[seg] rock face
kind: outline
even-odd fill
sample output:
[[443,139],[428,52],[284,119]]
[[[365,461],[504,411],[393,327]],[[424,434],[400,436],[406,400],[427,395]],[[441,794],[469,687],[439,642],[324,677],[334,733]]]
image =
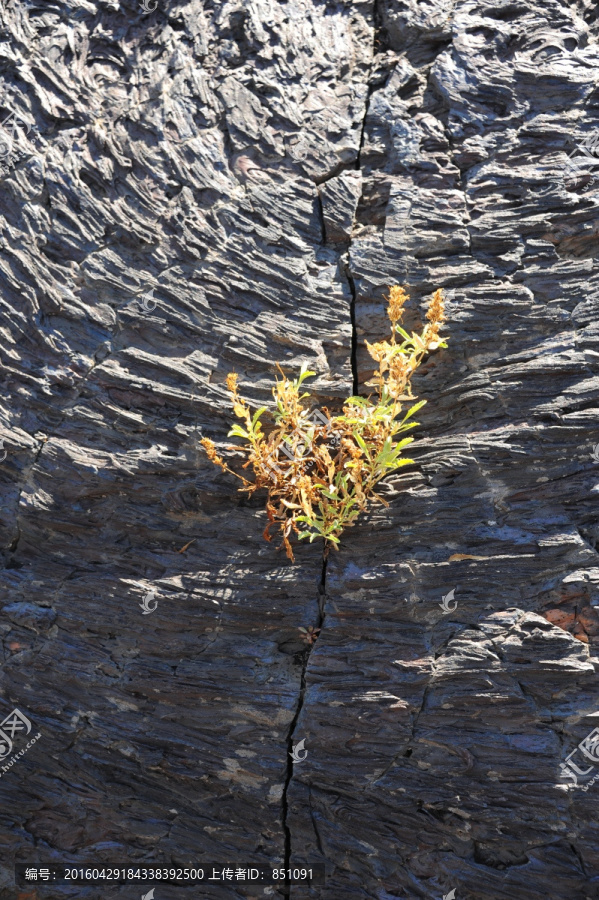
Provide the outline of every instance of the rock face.
[[[599,894],[597,747],[599,605],[599,235],[596,140],[599,109],[599,12],[592,0],[317,2],[313,0],[152,0],[6,0],[0,13],[2,160],[0,195],[0,512],[3,667],[0,720],[18,708],[42,737],[1,776],[2,860],[0,898],[132,897],[137,887],[14,887],[13,864],[273,865],[326,863],[327,885],[275,890],[277,896],[390,900],[409,898],[594,900]],[[231,461],[226,373],[238,371],[242,394],[256,405],[270,402],[276,362],[293,375],[309,363],[315,402],[332,408],[371,377],[363,342],[386,337],[385,288],[406,284],[415,322],[436,286],[449,292],[449,349],[434,353],[414,382],[424,400],[410,467],[387,479],[382,505],[353,528],[325,566],[319,545],[298,545],[295,566],[263,539],[263,497],[247,501],[197,446],[200,436],[211,436]],[[263,897],[274,889],[229,883],[202,887],[161,886],[155,897]],[[307,647],[299,628],[321,628],[317,641]],[[303,739],[308,756],[295,764],[289,752]]]

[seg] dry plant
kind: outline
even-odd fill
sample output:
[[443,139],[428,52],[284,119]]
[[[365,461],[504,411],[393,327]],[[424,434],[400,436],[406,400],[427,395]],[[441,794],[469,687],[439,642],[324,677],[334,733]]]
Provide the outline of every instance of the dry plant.
[[331,545],[338,547],[342,531],[351,526],[372,499],[389,506],[373,489],[391,471],[414,461],[401,456],[402,451],[414,438],[406,436],[396,442],[394,438],[419,424],[410,420],[426,401],[415,403],[401,418],[402,404],[415,400],[410,379],[428,352],[448,345],[438,332],[445,319],[443,293],[438,289],[432,296],[426,317],[428,321],[419,334],[410,334],[401,327],[407,295],[403,287],[390,287],[387,312],[391,323],[391,340],[366,345],[378,368],[368,385],[377,388],[377,400],[353,395],[345,401],[342,415],[331,416],[327,408],[321,424],[311,420],[312,414],[303,402],[310,395],[301,391],[304,380],[316,374],[303,367],[298,378],[290,382],[277,364],[281,376],[273,390],[276,407],[272,414],[276,426],[266,437],[260,417],[268,410],[263,406],[253,414],[239,394],[236,373],[228,374],[227,381],[235,415],[245,423],[232,425],[229,435],[242,438],[246,444],[241,448],[248,458],[242,468],[252,466],[255,478],[253,482],[233,471],[218,454],[212,441],[205,437],[201,442],[213,462],[243,481],[240,490],[252,494],[261,487],[267,490],[266,510],[269,520],[263,536],[271,541],[270,529],[279,525],[288,558],[294,560],[290,538],[294,532],[300,540],[324,538],[326,555]]

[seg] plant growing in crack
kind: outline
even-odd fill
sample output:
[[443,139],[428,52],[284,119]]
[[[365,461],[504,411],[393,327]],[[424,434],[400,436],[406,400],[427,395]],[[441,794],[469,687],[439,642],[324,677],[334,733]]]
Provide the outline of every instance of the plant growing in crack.
[[306,627],[299,627],[300,634],[300,638],[305,641],[308,646],[310,646],[315,643],[321,630],[322,629],[312,626]]
[[[253,414],[239,394],[236,373],[230,373],[226,380],[235,414],[245,425],[234,424],[228,434],[245,440],[242,450],[247,456],[243,469],[252,466],[255,478],[253,482],[233,471],[217,452],[213,442],[206,437],[200,442],[213,462],[242,481],[241,490],[251,495],[260,488],[267,488],[266,511],[269,519],[263,536],[271,541],[270,529],[278,525],[289,560],[294,560],[290,538],[294,533],[300,540],[322,538],[325,543],[325,559],[331,546],[338,548],[342,532],[352,525],[372,500],[388,505],[375,491],[375,487],[387,474],[414,461],[402,456],[404,448],[413,441],[412,437],[395,438],[419,424],[410,420],[426,401],[414,404],[402,415],[402,405],[415,399],[411,389],[412,376],[430,351],[448,346],[439,332],[445,318],[443,293],[439,289],[432,295],[422,332],[409,334],[401,325],[408,296],[403,288],[395,286],[390,288],[387,311],[391,326],[391,340],[366,345],[378,368],[368,386],[376,386],[377,394],[375,399],[352,396],[345,401],[342,414],[332,416],[325,407],[326,417],[317,422],[303,402],[310,394],[301,392],[304,380],[316,374],[303,366],[298,378],[290,381],[277,364],[281,376],[272,391],[277,406],[272,414],[275,426],[268,437],[264,434],[261,418],[268,408],[262,407]],[[331,431],[336,435],[335,441],[328,438]]]

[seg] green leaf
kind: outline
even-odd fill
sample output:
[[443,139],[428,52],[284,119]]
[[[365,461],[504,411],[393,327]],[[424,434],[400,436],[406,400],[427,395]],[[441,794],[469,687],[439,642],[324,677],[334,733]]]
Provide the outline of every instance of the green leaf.
[[370,401],[365,398],[358,396],[352,396],[345,401],[346,405],[358,406],[363,407],[367,407],[371,405]]
[[327,537],[334,531],[338,530],[340,528],[340,524],[337,518],[333,523],[327,527],[323,533],[324,536]]
[[342,487],[345,488],[347,487],[347,474],[344,474],[343,471],[338,471],[335,477],[335,486],[338,488]]
[[296,383],[298,388],[306,378],[314,376],[318,373],[307,369],[307,364],[303,363],[300,371],[300,375]]
[[414,464],[414,460],[406,458],[402,458],[396,462],[394,467],[397,468],[410,464]]
[[369,452],[366,444],[364,440],[360,434],[355,430],[353,432],[353,436],[356,441],[360,447],[366,455],[369,461],[371,461],[371,456]]
[[409,342],[411,341],[411,337],[410,336],[400,325],[396,325],[396,330],[404,339],[404,340]]
[[263,412],[267,411],[267,407],[261,407],[261,408],[257,410],[252,419],[252,428],[255,428],[256,423],[260,416]]
[[417,427],[421,423],[417,422],[411,422],[413,423],[401,424],[394,424],[391,434],[395,435],[401,432]]
[[386,455],[390,453],[392,449],[392,440],[390,436],[387,436],[384,442],[383,448],[382,452]]
[[409,418],[425,405],[427,401],[424,400],[417,403],[408,410],[402,421],[402,423],[406,422]]
[[245,431],[239,424],[234,424],[228,434],[228,436],[237,436],[245,439],[249,439],[249,435],[247,431]]

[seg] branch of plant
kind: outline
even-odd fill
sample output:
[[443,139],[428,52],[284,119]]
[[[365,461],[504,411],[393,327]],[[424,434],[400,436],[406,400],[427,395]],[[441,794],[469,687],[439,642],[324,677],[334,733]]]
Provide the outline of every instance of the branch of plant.
[[[388,505],[373,489],[389,472],[414,461],[401,456],[402,449],[414,440],[410,437],[394,442],[394,436],[419,424],[408,419],[424,405],[425,400],[412,405],[401,420],[402,403],[415,400],[411,387],[411,378],[429,351],[448,346],[438,333],[445,319],[443,293],[438,289],[430,300],[426,324],[419,333],[410,334],[401,327],[407,295],[403,288],[396,286],[390,288],[387,311],[391,324],[391,340],[365,346],[379,366],[370,384],[376,386],[378,395],[376,402],[360,397],[347,398],[341,415],[332,416],[325,407],[326,425],[310,422],[310,412],[302,403],[310,394],[300,392],[304,380],[317,374],[303,366],[297,379],[289,380],[277,363],[280,376],[272,390],[276,408],[271,414],[275,425],[268,438],[264,435],[261,416],[269,411],[263,406],[253,414],[239,394],[236,373],[231,373],[226,379],[235,416],[244,420],[245,426],[234,424],[229,433],[247,442],[241,448],[248,458],[242,468],[252,466],[256,480],[252,482],[234,472],[218,454],[212,441],[204,438],[201,442],[212,462],[244,481],[241,490],[251,493],[260,488],[267,488],[266,512],[269,519],[263,535],[270,541],[270,527],[278,525],[288,557],[293,561],[294,555],[289,538],[292,532],[301,540],[323,538],[327,554],[330,546],[338,547],[341,535],[373,501]],[[328,438],[330,432],[337,435],[338,449],[332,456],[329,450],[335,450]],[[396,333],[402,337],[402,344],[396,342]]]

